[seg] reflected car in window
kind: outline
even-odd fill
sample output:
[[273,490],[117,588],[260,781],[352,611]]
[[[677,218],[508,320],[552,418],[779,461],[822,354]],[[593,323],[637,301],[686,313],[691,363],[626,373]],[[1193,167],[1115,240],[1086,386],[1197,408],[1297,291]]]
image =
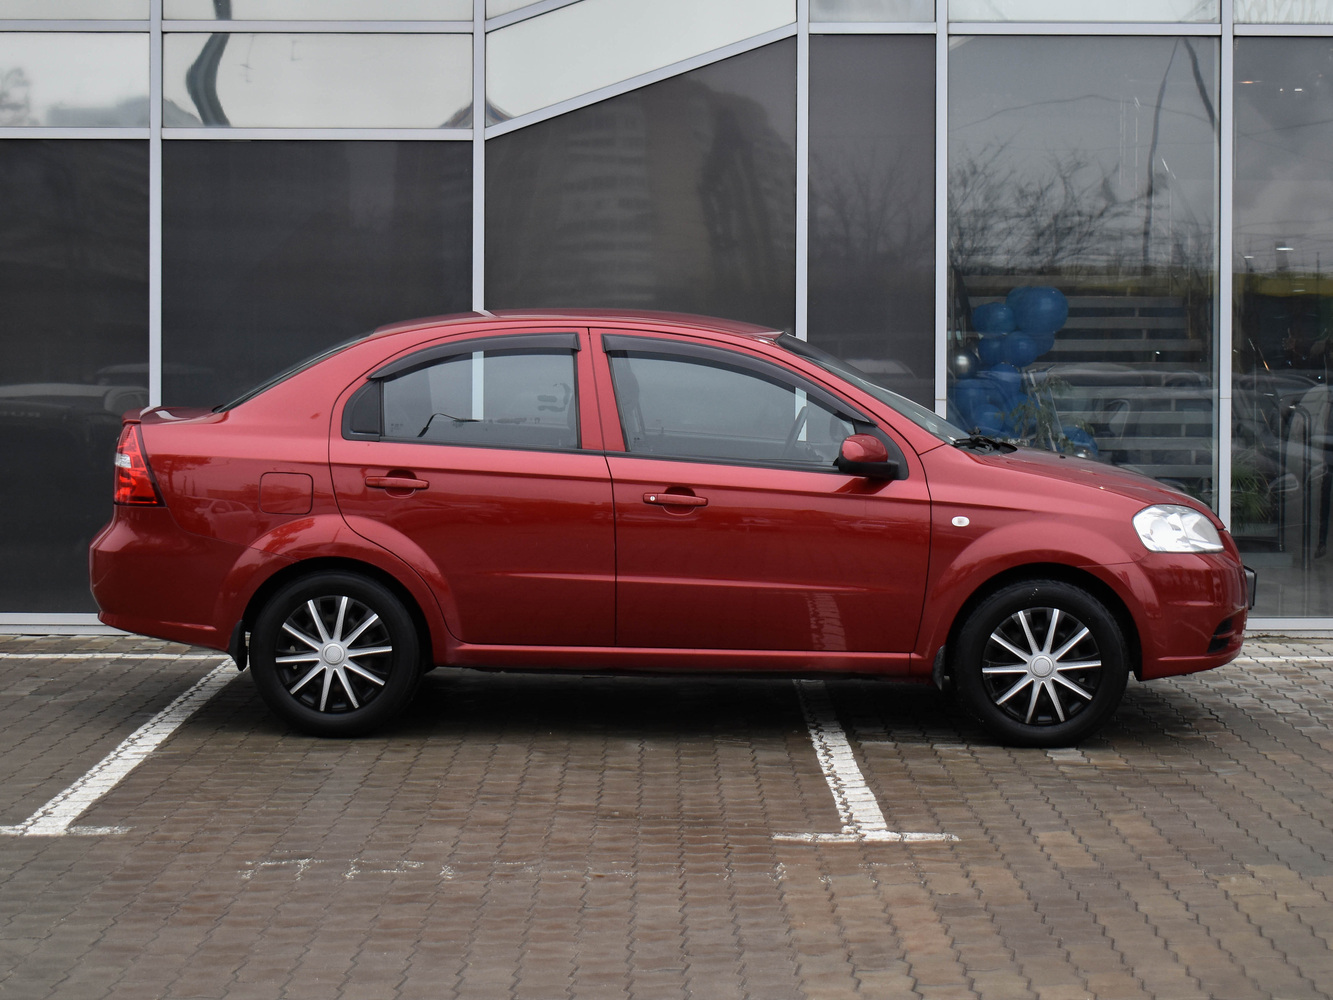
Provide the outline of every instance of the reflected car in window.
[[946,686],[1000,741],[1055,746],[1083,739],[1110,719],[1131,675],[1146,680],[1221,666],[1238,655],[1254,583],[1222,523],[1199,502],[1131,472],[969,435],[851,366],[785,333],[728,321],[654,313],[518,311],[398,323],[332,349],[216,409],[149,408],[125,417],[116,458],[113,517],[90,548],[91,581],[103,622],[121,629],[228,651],[281,719],[312,734],[356,735],[385,725],[406,706],[424,672],[436,666],[571,671],[716,671],[867,675]]

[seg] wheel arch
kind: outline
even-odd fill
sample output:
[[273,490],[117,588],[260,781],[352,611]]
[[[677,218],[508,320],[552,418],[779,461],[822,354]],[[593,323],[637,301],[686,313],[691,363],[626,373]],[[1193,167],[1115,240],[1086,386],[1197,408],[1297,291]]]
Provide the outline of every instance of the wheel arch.
[[403,604],[414,624],[423,658],[423,671],[434,666],[434,645],[429,624],[424,611],[410,590],[392,574],[370,563],[346,557],[315,557],[294,563],[279,570],[266,579],[250,597],[233,634],[233,655],[243,670],[246,655],[243,634],[251,631],[256,618],[269,599],[282,587],[301,578],[327,572],[346,572],[364,576],[384,586]]
[[972,591],[959,607],[950,624],[943,642],[930,654],[934,667],[934,681],[942,687],[951,680],[952,667],[949,661],[949,651],[956,646],[959,632],[976,607],[993,594],[1010,585],[1027,581],[1049,580],[1070,584],[1086,591],[1104,605],[1121,628],[1129,654],[1132,671],[1137,678],[1141,675],[1142,645],[1137,625],[1125,602],[1117,592],[1103,580],[1086,570],[1060,563],[1034,563],[1010,568],[988,579]]

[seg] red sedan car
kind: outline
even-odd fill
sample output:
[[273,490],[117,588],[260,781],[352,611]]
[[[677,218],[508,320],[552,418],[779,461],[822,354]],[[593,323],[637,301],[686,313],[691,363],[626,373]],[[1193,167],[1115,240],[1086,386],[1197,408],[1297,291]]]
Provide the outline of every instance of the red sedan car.
[[126,416],[116,459],[114,517],[91,545],[91,583],[106,625],[230,652],[276,714],[298,728],[326,736],[365,733],[397,715],[431,666],[570,670],[755,671],[873,675],[949,685],[992,733],[1008,743],[1050,746],[1078,741],[1111,717],[1131,672],[1142,680],[1218,667],[1237,655],[1254,584],[1230,536],[1209,509],[1150,480],[1100,464],[972,436],[791,335],[737,323],[665,314],[555,311],[472,314],[396,324],[325,353],[215,410],[154,408]]

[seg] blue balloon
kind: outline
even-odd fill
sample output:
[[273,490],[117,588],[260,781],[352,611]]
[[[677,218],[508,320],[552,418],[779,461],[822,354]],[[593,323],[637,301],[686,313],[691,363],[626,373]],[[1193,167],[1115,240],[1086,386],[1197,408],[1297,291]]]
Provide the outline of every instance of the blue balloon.
[[1027,333],[1053,333],[1063,327],[1068,318],[1069,308],[1067,298],[1057,289],[1045,286],[1028,288],[1012,307],[1019,329]]
[[1055,331],[1043,332],[1036,332],[1024,331],[1024,333],[1031,337],[1037,348],[1037,357],[1044,355],[1054,347],[1055,341]]
[[999,363],[981,376],[990,382],[995,390],[990,398],[1006,410],[1013,409],[1023,399],[1022,376],[1013,366],[1007,363]]
[[971,424],[974,416],[986,403],[991,390],[986,380],[975,378],[956,380],[952,391],[953,402],[962,417],[965,424]]
[[997,335],[1004,334],[1016,329],[1016,319],[1012,309],[1003,302],[990,302],[977,307],[972,313],[972,320],[975,330],[983,335]]
[[1041,352],[1033,338],[1024,332],[1019,331],[1008,334],[1004,339],[1004,361],[1020,369],[1025,367],[1032,363]]
[[1022,300],[1031,290],[1031,286],[1016,286],[1006,296],[1006,304],[1016,313],[1018,307]]
[[991,368],[1003,361],[1004,353],[1004,338],[994,337],[988,337],[980,340],[977,345],[977,355],[983,368]]

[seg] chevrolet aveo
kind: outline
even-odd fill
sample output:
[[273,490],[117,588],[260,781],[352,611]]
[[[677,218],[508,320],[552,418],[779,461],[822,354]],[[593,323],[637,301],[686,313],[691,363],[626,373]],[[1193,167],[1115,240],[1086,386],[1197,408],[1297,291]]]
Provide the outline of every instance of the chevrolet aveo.
[[114,515],[90,548],[91,585],[106,625],[229,652],[276,714],[298,729],[329,736],[366,733],[399,714],[430,667],[682,672],[733,671],[867,675],[948,686],[994,736],[1010,744],[1052,746],[1080,740],[1112,716],[1131,673],[1143,680],[1214,668],[1237,656],[1254,585],[1231,537],[1206,506],[1146,478],[1075,457],[1024,449],[968,434],[841,361],[789,335],[738,323],[665,314],[551,311],[473,314],[401,323],[328,351],[214,410],[157,407],[126,415],[115,460]]

